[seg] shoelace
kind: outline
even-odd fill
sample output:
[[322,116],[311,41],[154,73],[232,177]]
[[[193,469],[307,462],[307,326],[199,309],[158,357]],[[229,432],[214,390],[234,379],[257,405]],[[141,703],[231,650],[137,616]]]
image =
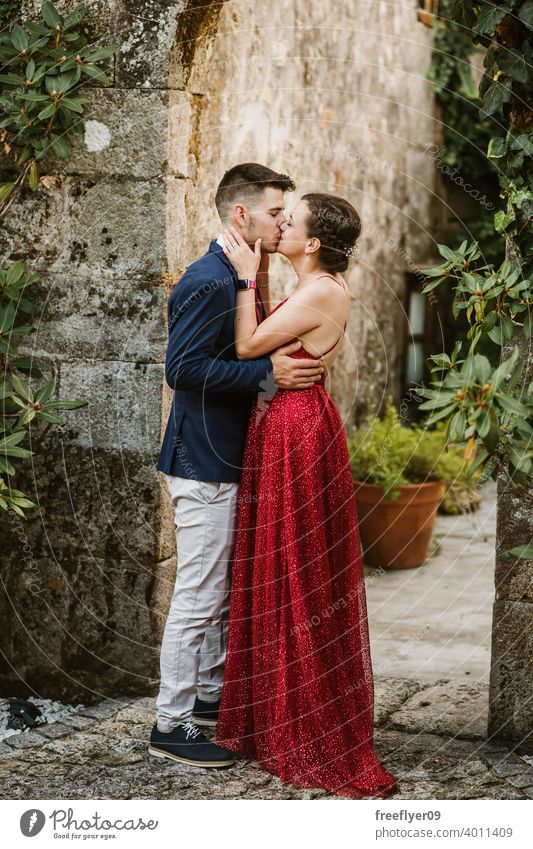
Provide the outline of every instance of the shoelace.
[[199,728],[190,720],[181,724],[184,729],[185,729],[187,733],[186,738],[188,740],[190,736],[193,739],[197,737],[201,733]]

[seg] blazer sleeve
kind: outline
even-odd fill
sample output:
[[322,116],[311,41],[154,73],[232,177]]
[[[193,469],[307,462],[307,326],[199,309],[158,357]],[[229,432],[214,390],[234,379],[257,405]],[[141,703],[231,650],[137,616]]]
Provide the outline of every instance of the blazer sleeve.
[[259,392],[265,380],[274,381],[271,359],[265,357],[246,361],[226,360],[214,355],[215,345],[223,325],[227,308],[225,287],[223,281],[203,281],[196,286],[182,286],[183,278],[170,295],[168,306],[168,327],[169,335],[165,366],[166,380],[171,389],[190,389],[194,390]]

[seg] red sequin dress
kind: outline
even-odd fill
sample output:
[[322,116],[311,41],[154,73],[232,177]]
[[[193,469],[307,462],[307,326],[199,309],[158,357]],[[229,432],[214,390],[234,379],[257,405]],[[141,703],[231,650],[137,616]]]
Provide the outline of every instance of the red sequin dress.
[[[394,776],[381,765],[373,747],[373,684],[362,555],[345,432],[338,409],[325,389],[323,376],[311,390],[278,390],[268,403],[259,395],[249,423],[238,500],[233,561],[230,618],[224,683],[216,738],[218,744],[257,760],[265,769],[300,788],[324,788],[337,795],[354,798],[389,796],[398,790]],[[299,358],[313,357],[303,346],[291,356]]]

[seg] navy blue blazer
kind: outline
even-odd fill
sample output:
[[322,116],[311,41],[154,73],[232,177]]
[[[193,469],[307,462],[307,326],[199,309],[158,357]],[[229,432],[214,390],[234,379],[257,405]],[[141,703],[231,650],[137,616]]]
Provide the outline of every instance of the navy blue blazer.
[[165,367],[166,381],[175,394],[156,468],[166,474],[205,481],[236,482],[240,480],[245,439],[252,406],[260,390],[274,385],[272,363],[268,357],[245,361],[236,359],[234,329],[236,298],[236,272],[217,242],[213,239],[206,254],[189,266],[168,299],[168,343]]

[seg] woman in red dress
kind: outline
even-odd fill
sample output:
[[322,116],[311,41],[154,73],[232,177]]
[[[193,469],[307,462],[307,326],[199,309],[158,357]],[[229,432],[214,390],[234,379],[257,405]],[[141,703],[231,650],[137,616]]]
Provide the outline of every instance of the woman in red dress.
[[[257,760],[265,769],[300,788],[320,787],[344,797],[387,797],[398,790],[394,776],[381,765],[373,747],[373,718],[374,698],[363,565],[346,438],[339,411],[324,387],[324,377],[310,389],[276,391],[268,398],[261,392],[252,413],[245,447],[236,522],[227,656],[216,743]],[[294,292],[257,325],[254,289],[237,292],[236,348],[239,359],[256,358],[298,337],[303,345],[292,356],[321,358],[329,368],[342,341],[350,307],[348,287],[339,273],[347,267],[349,254],[360,232],[360,219],[355,209],[344,199],[322,194],[305,194],[283,225],[278,250],[290,260],[299,278]],[[253,252],[234,228],[224,233],[225,251],[241,278],[255,278],[260,263],[260,241]]]

